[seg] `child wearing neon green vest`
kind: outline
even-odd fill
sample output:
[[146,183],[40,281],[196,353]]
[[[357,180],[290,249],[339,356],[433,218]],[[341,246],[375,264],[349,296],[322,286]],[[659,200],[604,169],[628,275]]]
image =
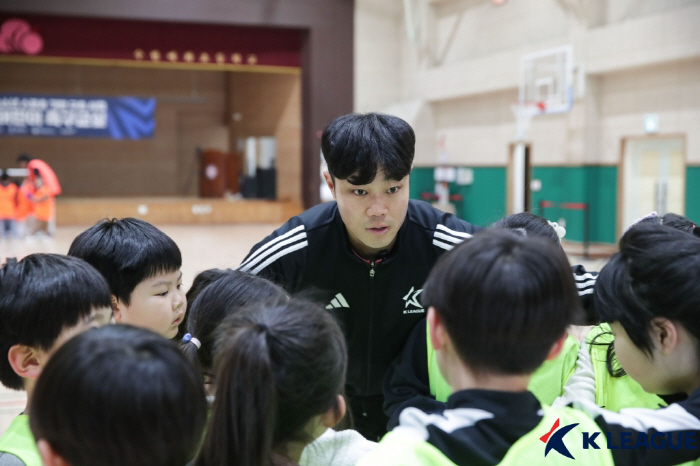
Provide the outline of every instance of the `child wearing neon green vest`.
[[446,409],[439,413],[425,413],[416,408],[405,408],[399,416],[399,425],[382,440],[377,449],[362,459],[357,466],[390,465],[543,464],[557,465],[571,464],[571,458],[586,458],[586,464],[613,465],[612,455],[606,450],[583,451],[581,442],[552,443],[554,451],[539,439],[554,426],[577,424],[585,431],[600,431],[595,422],[584,414],[569,408],[545,408],[527,388],[532,375],[544,361],[556,359],[565,344],[567,327],[581,304],[566,257],[561,249],[541,238],[519,236],[506,230],[488,230],[477,234],[445,255],[431,272],[424,286],[423,301],[428,308],[428,327],[440,370],[454,392],[447,399]]
[[[384,409],[389,418],[389,430],[397,425],[400,412],[407,407],[415,407],[428,412],[444,409],[444,405],[452,391],[438,369],[436,357],[425,320],[422,320],[409,336],[403,351],[395,360],[385,378],[383,391],[385,398]],[[579,348],[578,340],[568,335],[563,349],[557,358],[546,362],[533,374],[528,389],[532,391],[541,403],[549,405],[562,394],[564,384],[575,371]],[[563,229],[543,218],[530,213],[519,213],[507,217],[497,222],[494,226],[508,229],[521,236],[538,236],[548,240],[559,249],[561,249],[560,237],[566,233]],[[592,293],[597,272],[587,272],[583,266],[577,265],[572,270],[585,313],[576,316],[575,323],[590,323],[592,316]]]
[[41,459],[29,427],[29,406],[36,381],[50,357],[60,346],[73,336],[89,328],[108,323],[112,317],[110,290],[103,277],[93,268],[81,259],[54,254],[32,254],[19,261],[10,258],[0,269],[0,362],[0,382],[8,388],[27,391],[27,408],[15,418],[10,426],[0,439],[0,466],[41,466]]

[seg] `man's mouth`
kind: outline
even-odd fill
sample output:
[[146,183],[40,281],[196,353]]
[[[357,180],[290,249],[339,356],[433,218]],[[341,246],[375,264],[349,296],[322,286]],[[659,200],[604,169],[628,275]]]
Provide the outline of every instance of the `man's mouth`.
[[386,233],[389,229],[389,227],[387,226],[384,226],[380,227],[371,227],[366,229],[373,234],[378,235],[382,235]]

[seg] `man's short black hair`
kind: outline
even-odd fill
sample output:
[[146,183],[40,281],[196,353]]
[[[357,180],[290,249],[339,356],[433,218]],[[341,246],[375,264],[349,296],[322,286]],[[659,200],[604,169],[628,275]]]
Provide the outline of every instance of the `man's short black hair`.
[[24,153],[21,153],[17,158],[17,162],[28,162],[32,160],[32,159],[28,154]]
[[494,228],[480,232],[444,255],[431,272],[424,286],[422,301],[425,306],[433,306],[444,324],[460,358],[472,371],[511,375],[531,374],[543,363],[556,340],[563,335],[581,305],[568,261],[562,249],[545,238],[520,236],[510,231]]
[[83,232],[74,239],[68,251],[69,255],[82,258],[96,268],[106,279],[114,296],[124,304],[129,305],[132,292],[139,283],[162,273],[169,273],[179,270],[182,264],[181,252],[175,242],[163,232],[149,223],[135,218],[104,220]]
[[0,380],[6,387],[19,390],[23,389],[23,380],[11,367],[8,360],[8,352],[13,345],[24,345],[49,350],[63,329],[77,325],[80,319],[89,315],[93,308],[110,308],[110,295],[109,288],[103,277],[92,267],[84,261],[78,258],[54,254],[31,254],[19,261],[10,258],[0,270]]
[[348,181],[355,185],[363,185],[371,183],[376,176],[378,170],[382,170],[386,179],[401,180],[410,173],[415,151],[415,134],[410,125],[398,117],[377,113],[348,114],[334,120],[324,130],[322,136],[322,151],[332,177]]
[[184,466],[193,458],[201,441],[207,415],[207,405],[201,378],[173,343],[148,330],[117,324],[89,330],[70,340],[55,353],[42,372],[30,402],[30,426],[36,440],[43,439],[71,466],[119,466]]

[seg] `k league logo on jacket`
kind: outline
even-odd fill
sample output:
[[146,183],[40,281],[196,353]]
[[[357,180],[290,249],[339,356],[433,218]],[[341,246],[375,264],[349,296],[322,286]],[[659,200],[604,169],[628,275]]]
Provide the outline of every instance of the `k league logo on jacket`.
[[413,314],[424,313],[425,311],[418,299],[418,297],[424,289],[415,290],[415,287],[412,286],[408,293],[402,298],[405,302],[405,306],[403,314]]
[[[653,449],[660,450],[665,449],[678,450],[682,448],[694,450],[698,448],[695,431],[681,431],[672,433],[662,432],[655,432],[649,435],[644,432],[623,431],[619,432],[584,432],[581,438],[583,450],[595,450],[606,449],[610,450]],[[545,458],[553,450],[568,458],[575,459],[564,442],[564,437],[579,424],[575,423],[559,428],[560,420],[557,419],[548,433],[539,438],[546,445],[544,454]]]

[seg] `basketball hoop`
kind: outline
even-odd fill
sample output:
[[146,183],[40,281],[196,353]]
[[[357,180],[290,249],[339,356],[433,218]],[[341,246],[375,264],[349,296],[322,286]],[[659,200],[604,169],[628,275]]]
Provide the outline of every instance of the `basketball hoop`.
[[518,101],[510,105],[511,109],[516,119],[516,141],[523,141],[527,135],[531,121],[534,116],[544,114],[546,111],[546,103],[543,101]]

